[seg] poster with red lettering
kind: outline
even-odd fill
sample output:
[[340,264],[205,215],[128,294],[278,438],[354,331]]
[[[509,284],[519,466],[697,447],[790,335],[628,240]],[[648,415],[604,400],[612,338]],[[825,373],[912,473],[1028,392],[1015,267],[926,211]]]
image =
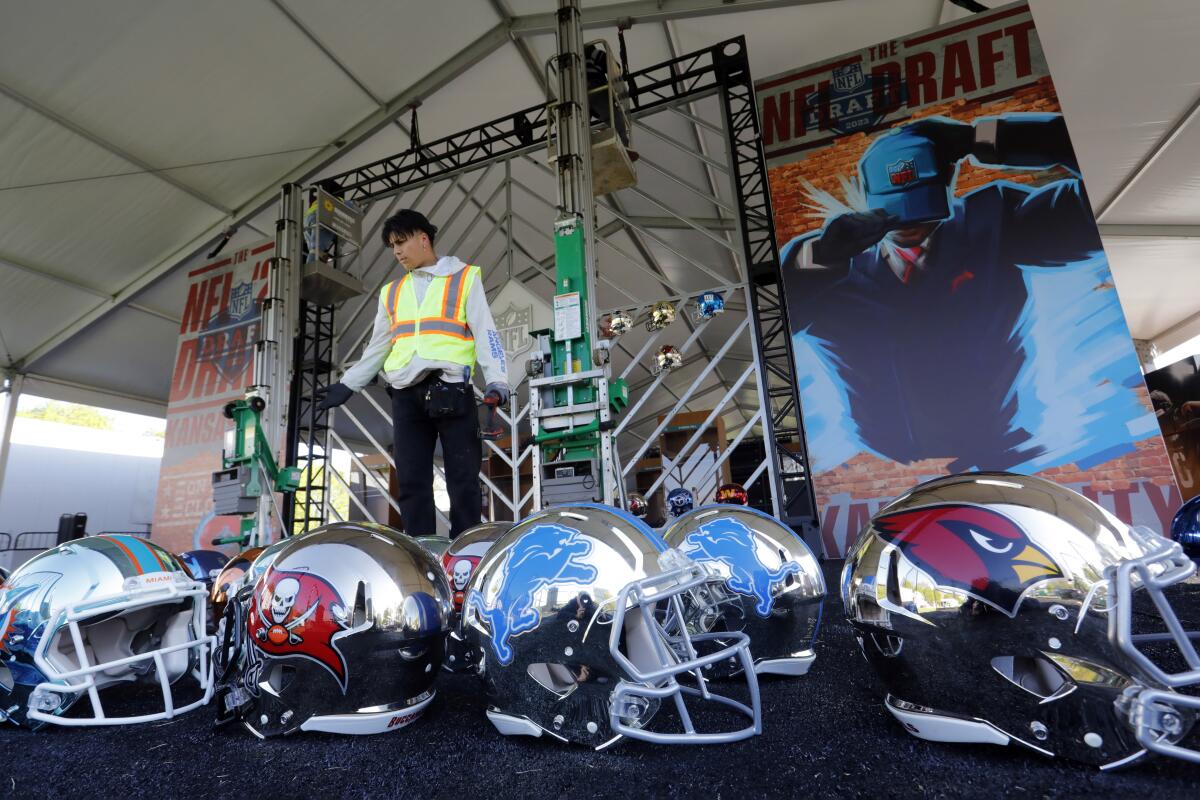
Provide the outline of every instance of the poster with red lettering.
[[840,556],[872,514],[893,498],[932,477],[967,471],[1008,471],[1051,478],[1089,496],[1127,522],[1165,530],[1180,499],[1029,6],[1020,2],[765,79],[756,85],[796,371],[826,553]]
[[[253,352],[259,334],[260,304],[267,288],[268,259],[273,255],[274,241],[268,241],[236,251],[190,272],[187,299],[183,315],[169,398],[165,439],[152,534],[153,541],[176,553],[198,548],[213,549],[212,539],[238,533],[240,518],[213,516],[211,474],[220,468],[224,433],[230,424],[222,414],[223,405],[242,396],[253,380]],[[222,548],[231,554],[237,549],[229,546]]]

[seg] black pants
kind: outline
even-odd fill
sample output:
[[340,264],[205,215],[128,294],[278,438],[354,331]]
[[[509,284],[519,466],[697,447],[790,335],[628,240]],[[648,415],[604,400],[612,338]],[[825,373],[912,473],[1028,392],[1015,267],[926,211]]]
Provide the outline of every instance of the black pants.
[[482,450],[473,394],[467,397],[465,413],[457,416],[431,418],[426,411],[424,396],[428,383],[436,379],[430,378],[412,387],[391,390],[394,433],[394,459],[396,464],[399,505],[406,533],[413,536],[434,535],[436,531],[433,460],[437,439],[441,440],[447,486],[450,502],[451,538],[481,522],[481,492],[479,478]]

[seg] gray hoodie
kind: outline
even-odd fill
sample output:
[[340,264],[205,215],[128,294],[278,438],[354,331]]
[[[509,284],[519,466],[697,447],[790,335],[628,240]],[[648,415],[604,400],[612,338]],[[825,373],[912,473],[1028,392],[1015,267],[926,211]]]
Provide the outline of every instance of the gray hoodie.
[[[479,280],[472,285],[466,300],[467,323],[475,339],[476,359],[486,385],[499,384],[508,387],[506,357],[484,292],[483,281]],[[372,335],[359,361],[346,370],[340,382],[358,392],[381,370],[391,349],[390,323],[384,303],[379,299]],[[402,369],[384,373],[384,377],[393,388],[404,388],[415,385],[433,371],[441,371],[443,381],[458,382],[464,380],[463,367],[449,362],[427,360],[416,354]],[[453,275],[468,265],[454,256],[442,256],[434,265],[414,269],[409,273],[418,304],[422,302],[434,277]]]

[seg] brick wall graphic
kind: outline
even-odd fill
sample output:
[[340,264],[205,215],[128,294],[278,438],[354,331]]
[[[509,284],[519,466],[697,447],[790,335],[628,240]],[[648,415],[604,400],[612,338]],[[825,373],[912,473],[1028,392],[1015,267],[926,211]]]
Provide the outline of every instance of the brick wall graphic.
[[758,93],[773,204],[825,550],[841,556],[874,512],[921,481],[966,469],[999,469],[1041,475],[1085,494],[1127,522],[1165,531],[1181,501],[1083,188],[1050,130],[1028,146],[1047,148],[1044,162],[1017,154],[1011,162],[962,159],[951,179],[952,213],[926,240],[912,271],[895,261],[894,237],[826,270],[802,244],[822,239],[826,225],[840,214],[867,209],[858,165],[874,142],[901,126],[934,117],[972,124],[983,118],[1053,120],[1061,111],[1027,5],[1015,5],[760,81]]

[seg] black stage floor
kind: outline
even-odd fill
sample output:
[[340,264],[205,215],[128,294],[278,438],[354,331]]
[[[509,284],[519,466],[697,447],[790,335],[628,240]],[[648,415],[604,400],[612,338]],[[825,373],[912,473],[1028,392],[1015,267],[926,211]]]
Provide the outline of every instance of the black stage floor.
[[[753,739],[725,746],[673,747],[626,741],[599,753],[543,739],[501,737],[484,718],[484,700],[473,677],[444,675],[437,700],[423,720],[398,732],[367,737],[302,734],[282,740],[260,741],[241,731],[214,731],[207,708],[169,722],[122,728],[17,730],[9,725],[0,730],[0,798],[187,797],[201,798],[480,797],[799,797],[942,798],[1045,797],[1196,798],[1200,766],[1159,759],[1119,773],[1104,773],[1007,747],[941,745],[912,738],[885,712],[833,592],[829,598],[814,667],[804,679],[762,681],[764,734]],[[836,588],[838,561],[827,564],[829,585]]]

